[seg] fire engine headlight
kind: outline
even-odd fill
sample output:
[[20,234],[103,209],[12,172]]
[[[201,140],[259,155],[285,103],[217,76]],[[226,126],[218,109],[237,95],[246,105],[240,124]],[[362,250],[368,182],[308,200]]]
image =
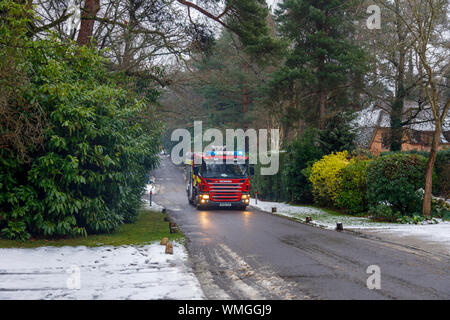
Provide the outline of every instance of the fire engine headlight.
[[200,198],[204,200],[209,199],[209,194],[204,194],[200,195]]
[[249,195],[247,194],[243,194],[241,197],[243,200],[248,199],[249,199]]

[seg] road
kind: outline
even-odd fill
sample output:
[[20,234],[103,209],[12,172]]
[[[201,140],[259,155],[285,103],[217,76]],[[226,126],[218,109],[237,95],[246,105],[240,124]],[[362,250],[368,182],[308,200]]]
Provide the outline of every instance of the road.
[[[190,254],[190,261],[199,280],[206,297],[210,299],[450,299],[450,257],[432,254],[389,243],[361,237],[350,233],[325,230],[252,209],[241,211],[214,209],[200,211],[188,204],[182,169],[172,164],[169,157],[163,155],[160,167],[152,173],[156,178],[159,189],[153,200],[166,207],[170,215],[187,238],[187,248]],[[381,277],[381,289],[367,289],[367,279],[371,275],[365,272],[370,265],[379,265]]]

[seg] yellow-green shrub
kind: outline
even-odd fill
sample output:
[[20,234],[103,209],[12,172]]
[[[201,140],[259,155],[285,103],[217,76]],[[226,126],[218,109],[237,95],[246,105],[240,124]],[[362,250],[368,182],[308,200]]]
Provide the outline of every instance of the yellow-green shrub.
[[349,165],[342,170],[342,183],[340,192],[335,202],[337,206],[349,212],[347,213],[354,214],[367,211],[368,207],[367,200],[367,168],[371,160],[362,160],[359,158],[352,158]]
[[342,152],[333,153],[325,156],[320,160],[313,164],[309,178],[313,186],[314,201],[322,205],[334,205],[337,198],[341,190],[342,184],[342,170],[350,163],[348,159],[349,157],[347,150]]

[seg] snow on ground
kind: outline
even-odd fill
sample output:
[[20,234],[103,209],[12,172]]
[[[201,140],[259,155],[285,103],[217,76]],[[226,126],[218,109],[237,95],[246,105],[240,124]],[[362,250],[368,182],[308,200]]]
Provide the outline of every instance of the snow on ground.
[[164,207],[156,203],[152,200],[151,207],[150,204],[150,192],[152,192],[152,197],[159,192],[160,188],[160,186],[155,184],[155,177],[151,176],[150,179],[153,182],[148,184],[145,187],[146,192],[142,199],[144,203],[144,208],[159,212],[163,211]]
[[146,200],[146,198],[142,198],[142,200],[144,203],[144,209],[150,210],[158,212],[162,212],[164,208],[164,207],[158,204],[153,201],[152,202],[151,206],[150,207],[150,202],[148,198],[148,196]]
[[[179,243],[174,243],[174,255],[165,254],[165,247],[156,243],[151,245],[114,247],[110,246],[89,248],[84,246],[74,247],[43,247],[32,249],[0,249],[0,300],[9,299],[162,299],[203,299],[204,295],[197,279],[187,264],[188,256],[184,246]],[[79,270],[79,279],[77,275]]]
[[437,219],[438,224],[402,224],[374,222],[367,218],[361,217],[355,217],[344,215],[334,215],[313,207],[290,205],[285,203],[271,202],[258,200],[256,205],[255,199],[251,199],[250,205],[262,211],[271,212],[272,207],[277,207],[277,214],[286,216],[304,222],[309,215],[312,219],[311,224],[328,229],[334,229],[337,222],[342,222],[345,229],[357,230],[362,232],[366,231],[372,234],[379,234],[394,235],[399,238],[406,237],[413,237],[427,241],[434,242],[439,244],[445,246],[450,254],[450,222]]
[[334,229],[337,222],[342,222],[346,228],[388,228],[392,225],[398,226],[398,224],[379,223],[373,222],[370,219],[362,217],[356,217],[330,214],[323,210],[314,207],[291,205],[285,203],[271,202],[258,200],[258,204],[255,204],[255,200],[251,198],[250,205],[263,211],[270,212],[272,207],[277,207],[277,214],[287,216],[304,222],[307,216],[312,218],[311,224],[330,229]]

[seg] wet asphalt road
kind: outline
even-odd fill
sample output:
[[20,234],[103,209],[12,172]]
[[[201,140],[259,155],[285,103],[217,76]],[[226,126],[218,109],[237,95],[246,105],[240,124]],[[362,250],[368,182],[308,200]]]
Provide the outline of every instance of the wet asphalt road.
[[[429,254],[425,252],[371,239],[362,238],[353,234],[320,229],[252,209],[241,211],[214,209],[199,211],[189,204],[187,200],[182,168],[174,166],[168,156],[162,156],[161,167],[153,172],[159,187],[154,197],[154,201],[166,207],[170,215],[185,235],[192,265],[206,296],[210,299],[450,299],[450,257],[446,256]],[[379,265],[381,272],[381,289],[369,290],[366,283],[369,276],[366,272],[369,265]]]

